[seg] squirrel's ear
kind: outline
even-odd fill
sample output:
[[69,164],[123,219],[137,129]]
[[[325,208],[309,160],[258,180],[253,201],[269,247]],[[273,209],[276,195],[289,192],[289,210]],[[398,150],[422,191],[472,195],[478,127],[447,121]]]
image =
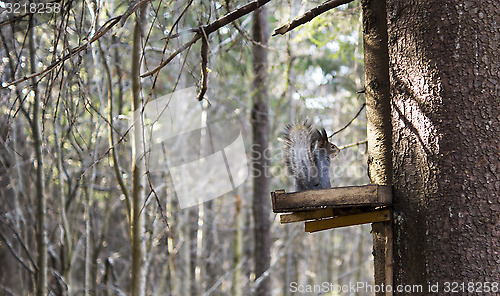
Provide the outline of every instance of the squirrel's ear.
[[320,136],[320,138],[325,141],[328,142],[328,137],[325,129],[323,127],[320,132],[319,130]]

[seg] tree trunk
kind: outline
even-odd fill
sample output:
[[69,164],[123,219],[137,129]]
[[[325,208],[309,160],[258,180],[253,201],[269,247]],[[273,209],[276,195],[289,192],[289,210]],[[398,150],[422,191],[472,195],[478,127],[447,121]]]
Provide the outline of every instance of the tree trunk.
[[133,98],[132,105],[134,126],[132,136],[132,183],[131,234],[132,257],[131,284],[131,296],[141,296],[146,294],[145,246],[145,221],[144,217],[145,213],[142,209],[145,202],[144,194],[145,182],[145,167],[143,138],[142,102],[140,95],[140,91],[141,87],[140,82],[141,54],[141,37],[145,14],[145,8],[140,8],[136,15],[133,36],[132,61],[131,77]]
[[394,260],[395,284],[423,284],[423,293],[430,294],[429,288],[438,288],[439,295],[448,292],[449,282],[457,283],[458,294],[479,294],[479,288],[486,292],[486,282],[500,282],[499,264],[500,260],[500,224],[499,140],[500,90],[498,86],[500,61],[498,29],[499,15],[498,1],[491,0],[466,2],[454,0],[419,1],[389,0],[388,5],[388,20],[394,151]]
[[[258,44],[254,44],[252,49],[253,55],[253,68],[254,72],[253,91],[252,125],[253,137],[252,161],[253,183],[253,199],[254,231],[255,248],[254,251],[255,276],[257,280],[262,276],[262,280],[258,286],[255,294],[261,296],[270,295],[271,287],[268,275],[263,275],[270,265],[270,219],[269,215],[271,211],[269,193],[269,138],[269,128],[268,105],[267,88],[266,84],[267,76],[267,50]],[[265,8],[261,7],[254,12],[253,19],[253,38],[256,43],[267,44],[268,34],[267,14]]]
[[[37,226],[36,240],[37,242],[37,257],[36,288],[36,296],[46,295],[47,291],[47,246],[46,223],[46,210],[47,206],[45,194],[45,187],[43,167],[42,135],[40,122],[42,118],[40,115],[40,99],[37,84],[37,78],[32,78],[33,100],[33,116],[31,119],[31,128],[33,136],[33,142],[35,153],[36,172],[35,189],[37,208],[36,218]],[[32,73],[36,73],[36,64],[34,32],[34,16],[30,16],[29,35],[30,69]]]
[[215,284],[219,278],[219,266],[222,264],[216,260],[221,258],[219,251],[218,245],[215,240],[216,225],[215,206],[215,200],[210,200],[205,203],[203,222],[203,226],[202,255],[202,261],[204,269],[203,272],[203,279],[202,283],[204,292],[209,289]]
[[233,240],[233,267],[236,268],[233,275],[231,287],[231,295],[236,296],[242,296],[242,269],[240,264],[243,259],[243,220],[242,203],[242,199],[240,193],[241,189],[237,189],[237,193],[235,197],[235,224]]
[[[386,1],[362,0],[363,22],[363,33],[365,80],[368,149],[369,155],[368,164],[368,172],[371,183],[382,185],[391,185],[393,172],[391,151],[392,145],[392,134],[389,75],[389,62],[387,40]],[[390,258],[386,258],[392,244],[392,225],[390,221],[373,223],[372,228],[375,284],[380,285],[392,285],[392,263]],[[375,295],[384,295],[385,291],[379,291]]]

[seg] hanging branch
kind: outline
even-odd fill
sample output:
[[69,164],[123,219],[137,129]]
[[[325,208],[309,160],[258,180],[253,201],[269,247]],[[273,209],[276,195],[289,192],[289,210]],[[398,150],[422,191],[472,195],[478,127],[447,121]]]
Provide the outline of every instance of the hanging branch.
[[154,69],[148,72],[141,75],[142,78],[153,75],[158,72],[180,53],[188,48],[192,45],[198,40],[205,34],[208,36],[210,34],[225,26],[235,20],[240,18],[245,15],[257,9],[262,6],[271,1],[272,0],[255,0],[216,20],[208,25],[199,27],[198,29],[190,30],[196,32],[196,35],[189,41],[184,44],[167,58],[167,59]]
[[354,0],[329,0],[318,6],[313,8],[305,13],[301,16],[278,28],[273,31],[272,37],[279,34],[283,35],[299,26],[304,24],[310,21],[314,18],[325,12],[341,5],[349,3]]
[[208,78],[208,69],[207,71],[208,63],[208,44],[207,35],[203,33],[201,48],[201,80],[200,91],[198,95],[198,101],[202,101],[207,90]]

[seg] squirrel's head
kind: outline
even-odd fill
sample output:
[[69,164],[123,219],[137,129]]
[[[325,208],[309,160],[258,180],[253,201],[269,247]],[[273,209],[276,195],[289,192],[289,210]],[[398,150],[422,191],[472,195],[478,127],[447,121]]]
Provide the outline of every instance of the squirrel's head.
[[330,157],[331,158],[335,157],[339,152],[340,150],[337,146],[330,142],[329,142],[327,134],[325,129],[324,128],[316,131],[315,140],[316,140],[314,144],[318,146],[315,148],[323,149],[326,155]]

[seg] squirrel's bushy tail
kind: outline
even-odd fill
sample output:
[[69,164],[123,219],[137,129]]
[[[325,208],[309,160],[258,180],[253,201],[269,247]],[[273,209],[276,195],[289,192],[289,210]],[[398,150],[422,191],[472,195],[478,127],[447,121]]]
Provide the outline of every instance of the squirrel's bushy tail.
[[284,134],[285,145],[284,149],[285,155],[286,165],[289,171],[295,178],[296,191],[320,188],[319,176],[317,167],[314,160],[313,150],[315,143],[316,131],[307,120],[301,123],[299,122],[292,125],[288,124],[285,129]]
[[331,188],[329,168],[330,170],[330,161],[332,157],[336,156],[339,150],[336,146],[329,142],[325,129],[317,130],[307,120],[303,122],[298,122],[292,125],[288,124],[284,131],[284,139],[285,145],[284,149],[286,164],[289,171],[295,178],[295,189],[298,191],[322,188]]

